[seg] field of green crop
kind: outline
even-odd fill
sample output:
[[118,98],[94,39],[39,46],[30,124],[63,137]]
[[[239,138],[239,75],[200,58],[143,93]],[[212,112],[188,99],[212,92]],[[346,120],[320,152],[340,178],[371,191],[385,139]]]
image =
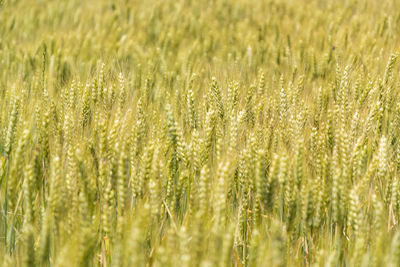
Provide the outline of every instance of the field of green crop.
[[0,0],[0,266],[165,266],[192,267],[221,266],[400,266],[400,71],[400,1],[394,0],[146,0]]

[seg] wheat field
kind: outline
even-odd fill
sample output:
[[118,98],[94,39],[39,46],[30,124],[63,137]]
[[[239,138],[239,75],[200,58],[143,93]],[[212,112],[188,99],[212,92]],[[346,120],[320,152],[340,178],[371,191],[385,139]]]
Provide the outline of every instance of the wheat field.
[[0,266],[222,266],[400,266],[400,83],[398,62],[400,43],[400,2],[395,0],[339,0],[335,1],[313,0],[96,0],[1,0],[0,8]]

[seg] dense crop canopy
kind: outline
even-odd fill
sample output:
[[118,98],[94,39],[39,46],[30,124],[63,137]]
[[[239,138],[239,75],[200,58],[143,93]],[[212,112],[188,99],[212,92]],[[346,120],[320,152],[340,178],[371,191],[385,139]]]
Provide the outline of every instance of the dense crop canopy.
[[334,1],[312,0],[181,0],[149,1],[63,0],[0,0],[0,266],[347,266],[400,266],[400,137],[400,86],[398,57],[400,44],[400,2],[392,0],[373,1],[342,0]]

